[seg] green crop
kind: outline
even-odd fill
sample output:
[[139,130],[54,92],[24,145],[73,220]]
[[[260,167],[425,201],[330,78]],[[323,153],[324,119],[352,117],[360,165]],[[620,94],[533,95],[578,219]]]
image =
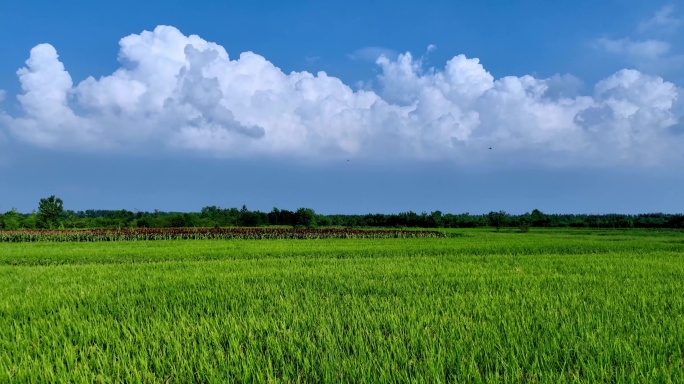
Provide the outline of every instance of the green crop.
[[499,233],[480,231],[456,231],[457,236],[442,238],[280,240],[200,240],[98,243],[0,243],[0,382],[498,382],[684,382],[684,236],[681,232],[611,231],[542,231]]
[[274,240],[297,239],[301,240],[326,239],[375,238],[433,238],[446,236],[441,232],[422,230],[375,230],[324,228],[320,229],[290,228],[237,228],[191,228],[115,229],[73,230],[0,230],[0,242],[101,242],[124,241],[177,240]]

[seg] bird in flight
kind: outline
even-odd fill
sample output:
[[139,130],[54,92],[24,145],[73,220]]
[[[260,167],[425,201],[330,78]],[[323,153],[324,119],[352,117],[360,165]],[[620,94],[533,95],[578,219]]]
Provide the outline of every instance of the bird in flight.
[[489,147],[489,150],[492,150],[492,147]]

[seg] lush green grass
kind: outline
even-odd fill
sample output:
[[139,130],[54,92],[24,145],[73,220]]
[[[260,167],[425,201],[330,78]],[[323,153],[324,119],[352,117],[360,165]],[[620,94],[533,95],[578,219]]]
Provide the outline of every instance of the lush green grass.
[[338,258],[456,256],[521,255],[575,255],[605,253],[649,254],[657,251],[672,252],[684,252],[684,232],[668,231],[580,230],[534,230],[527,233],[520,233],[513,230],[498,232],[491,230],[474,229],[470,230],[445,230],[452,238],[424,239],[347,239],[230,241],[210,240],[184,240],[145,242],[79,243],[0,243],[0,265],[35,265],[151,262],[303,257],[310,258]]
[[462,236],[443,239],[274,240],[0,244],[0,382],[164,382],[289,381],[316,382],[684,382],[684,234],[678,232],[614,231],[534,231],[528,232],[454,231]]

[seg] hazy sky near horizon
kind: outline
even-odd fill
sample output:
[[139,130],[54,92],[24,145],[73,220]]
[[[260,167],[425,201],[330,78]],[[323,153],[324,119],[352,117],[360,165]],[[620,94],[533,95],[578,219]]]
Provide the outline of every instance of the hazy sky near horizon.
[[0,213],[15,207],[24,213],[35,209],[40,198],[55,194],[63,199],[68,210],[105,209],[196,211],[206,205],[258,209],[310,207],[321,213],[428,211],[484,213],[496,209],[520,214],[536,208],[549,213],[606,213],[683,212],[684,172],[684,6],[671,2],[625,0],[557,2],[531,1],[344,1],[121,1],[103,4],[78,0],[70,2],[0,2]]

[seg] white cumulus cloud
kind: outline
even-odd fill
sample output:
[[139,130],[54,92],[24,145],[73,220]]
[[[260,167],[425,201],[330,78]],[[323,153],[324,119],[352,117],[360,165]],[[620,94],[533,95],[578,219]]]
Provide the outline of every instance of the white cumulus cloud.
[[544,80],[530,76],[494,78],[477,59],[458,55],[449,60],[443,68],[427,68],[409,53],[376,57],[380,72],[377,90],[354,90],[339,79],[323,73],[294,72],[286,74],[262,56],[248,51],[233,59],[221,46],[194,35],[186,36],[173,27],[163,26],[120,39],[120,68],[112,74],[98,78],[90,77],[75,85],[52,46],[44,43],[33,48],[24,68],[17,72],[23,91],[17,98],[23,111],[16,116],[0,112],[0,121],[13,138],[42,147],[118,151],[157,149],[196,152],[222,157],[246,157],[250,156],[295,157],[322,160],[355,156],[390,161],[397,158],[445,160],[476,164],[503,158],[576,165],[625,164],[656,164],[681,158],[681,148],[682,90],[661,78],[632,70],[622,70],[595,85],[593,94],[582,95],[583,82],[570,75],[558,75]]

